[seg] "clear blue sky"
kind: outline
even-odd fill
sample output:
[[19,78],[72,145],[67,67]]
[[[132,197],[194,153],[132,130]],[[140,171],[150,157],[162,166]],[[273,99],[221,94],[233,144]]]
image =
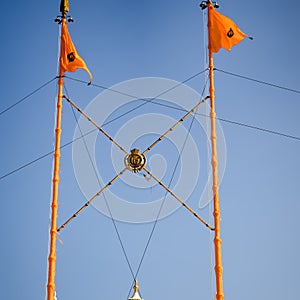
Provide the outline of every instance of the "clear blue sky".
[[[236,300],[297,299],[300,273],[300,249],[298,213],[300,209],[299,193],[300,141],[221,121],[227,147],[227,161],[224,178],[220,188],[222,227],[225,299]],[[53,155],[46,155],[53,150],[56,85],[55,81],[0,116],[2,141],[1,148],[0,179],[1,209],[0,291],[2,299],[40,300],[45,298],[46,290],[52,167]],[[206,26],[198,1],[119,1],[70,1],[70,13],[76,21],[68,26],[74,44],[92,72],[95,84],[109,87],[127,80],[142,77],[162,77],[181,82],[206,68],[205,36]],[[254,41],[246,40],[234,47],[230,53],[223,49],[215,55],[215,68],[293,89],[299,90],[300,67],[299,16],[299,1],[219,1],[219,11],[233,19],[243,31],[254,37]],[[132,282],[132,277],[110,218],[90,206],[59,235],[63,243],[57,245],[57,299],[126,299]],[[145,300],[156,299],[213,299],[213,266],[211,262],[211,236],[207,229],[185,210],[181,209],[158,223],[138,276],[142,296]],[[9,107],[57,75],[59,28],[53,21],[59,12],[59,1],[17,1],[1,1],[1,59],[2,75],[0,112]],[[221,118],[290,135],[300,138],[299,122],[300,104],[299,94],[235,77],[216,71],[215,75],[217,115]],[[72,161],[72,146],[67,146],[62,150],[59,218],[57,223],[62,223],[86,201],[75,178]],[[116,223],[132,268],[136,271],[153,224]],[[92,101],[103,89],[65,79],[68,95],[82,108]],[[198,205],[207,170],[207,156],[200,168],[199,185],[188,200],[188,204],[209,221],[209,207],[199,209]],[[72,141],[76,124],[70,105],[64,102],[62,145]],[[134,115],[156,113],[166,114],[176,119],[182,114],[169,109],[146,106]],[[109,159],[105,160],[99,150],[98,156],[103,178],[109,180],[113,175]],[[205,79],[201,74],[186,84],[201,94]],[[112,135],[128,121],[128,117],[105,127]],[[146,199],[163,192],[156,185],[152,190],[145,188]],[[97,140],[97,149],[110,154],[110,144]],[[199,144],[205,158],[207,141],[199,130]],[[67,76],[85,81],[89,78],[82,70]],[[169,162],[167,143],[158,148]],[[45,155],[45,157],[10,175],[5,175]],[[129,188],[122,196],[131,201]],[[162,180],[170,179],[169,168]],[[197,135],[197,125],[191,133]],[[150,141],[157,136],[151,134]],[[177,173],[174,179],[181,179]]]

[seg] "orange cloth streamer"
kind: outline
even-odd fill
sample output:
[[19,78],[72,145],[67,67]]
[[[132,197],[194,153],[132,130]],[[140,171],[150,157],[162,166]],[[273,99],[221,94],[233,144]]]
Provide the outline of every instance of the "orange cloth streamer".
[[243,40],[245,36],[249,37],[247,34],[243,33],[235,23],[229,18],[223,15],[216,11],[212,5],[208,7],[211,11],[210,12],[210,20],[208,25],[210,38],[209,49],[213,52],[219,52],[220,48],[224,48],[228,51],[230,51],[231,47],[237,44]]
[[79,55],[73,43],[69,34],[66,22],[62,22],[61,43],[61,49],[60,62],[61,70],[64,72],[74,72],[79,68],[83,69],[84,70],[89,74],[90,78],[90,84],[92,81],[92,75],[88,68],[87,67],[84,61]]

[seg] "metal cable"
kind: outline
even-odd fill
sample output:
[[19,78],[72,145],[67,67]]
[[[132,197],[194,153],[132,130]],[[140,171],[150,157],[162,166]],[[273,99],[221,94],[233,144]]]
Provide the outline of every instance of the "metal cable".
[[222,73],[236,77],[243,79],[244,79],[258,83],[273,87],[281,89],[295,93],[296,93],[300,94],[300,90],[297,90],[281,86],[271,83],[259,80],[245,76],[237,74],[220,69],[215,68],[214,70]]
[[199,108],[200,105],[204,103],[208,98],[209,100],[209,96],[207,96],[199,102],[189,111],[177,122],[171,127],[155,141],[147,148],[143,151],[142,155],[144,155],[149,151],[156,145],[161,141],[171,132],[188,117]]
[[201,217],[193,210],[183,201],[169,188],[161,181],[146,168],[144,166],[143,170],[151,177],[160,185],[169,193],[184,207],[191,213],[207,227],[211,230],[213,230],[215,229],[211,226]]
[[[122,240],[120,234],[115,220],[113,216],[108,202],[104,192],[103,193],[103,197],[108,211],[114,227],[116,233],[126,261],[130,271],[133,277],[134,277],[134,275],[133,270],[131,265],[126,251]],[[81,138],[83,139],[84,145],[88,155],[91,164],[99,185],[101,189],[102,188],[101,183],[90,153],[88,148],[82,131],[75,113],[75,108],[70,104],[70,105],[72,109],[73,115],[76,121],[78,127],[80,131]],[[66,87],[65,85],[66,93],[68,94]]]
[[127,155],[130,154],[115,140],[105,131],[84,112],[70,99],[64,95],[63,94],[63,98],[67,100],[72,106],[73,107],[80,113],[92,124],[102,133],[113,143],[122,151]]
[[[228,119],[217,117],[216,116],[216,120],[234,125],[236,125],[267,133],[295,140],[300,141],[300,137],[293,135],[286,134],[278,131],[271,130],[264,128],[240,122],[234,121]],[[5,175],[0,176],[0,181],[9,176],[31,165],[40,160],[53,154],[53,151],[49,151],[48,153],[44,154],[17,168],[4,174]],[[179,107],[173,107],[170,105],[166,105],[161,103],[155,102],[151,102],[154,104],[159,105],[173,109],[177,110],[181,110],[186,112],[186,110],[178,108]],[[81,139],[80,137],[79,137],[75,139],[66,143],[66,144],[62,145],[60,149],[62,149],[68,146]],[[94,129],[84,134],[83,136],[86,136],[92,133],[96,130],[98,130],[99,129]],[[207,118],[211,118],[209,117],[211,116],[203,114],[197,113],[195,114],[200,115]],[[103,127],[108,124],[104,123]]]
[[[191,76],[185,80],[176,84],[172,87],[164,91],[158,95],[152,98],[148,99],[142,99],[133,95],[132,95],[110,88],[95,84],[90,84],[96,87],[99,87],[105,90],[107,90],[123,95],[127,96],[134,99],[144,101],[144,103],[142,103],[122,114],[117,116],[113,119],[105,123],[107,124],[104,125],[107,125],[140,108],[141,107],[145,106],[146,104],[151,103],[156,99],[176,88],[181,85],[186,83],[187,82],[200,75],[207,71],[207,69],[204,70],[195,74]],[[66,76],[66,78],[83,83],[87,83],[84,81],[80,80],[69,77]]]
[[112,185],[112,183],[116,181],[127,169],[126,167],[120,172],[103,187],[95,194],[79,209],[66,221],[59,227],[58,226],[57,232],[59,232],[67,225],[76,217],[86,208],[98,197],[110,186]]
[[[167,189],[165,189],[166,191],[161,205],[160,206],[157,216],[155,220],[151,231],[142,256],[136,273],[135,278],[136,279],[140,270],[142,264],[144,260],[146,253],[151,241],[158,222],[159,217],[163,207],[166,200],[167,194],[169,193]],[[173,181],[177,167],[178,167],[181,155],[184,149],[190,132],[192,128],[195,117],[194,116],[191,123],[182,148],[179,155],[178,156],[176,163],[174,167],[172,175],[167,188],[169,189],[169,188]],[[201,99],[202,98],[205,91],[208,80],[207,76],[206,81],[201,95]],[[134,282],[133,282],[129,291],[128,298],[131,290],[133,286]],[[195,115],[196,113],[198,108],[197,106],[196,110]]]
[[33,91],[22,98],[15,103],[11,105],[2,111],[0,112],[0,116],[8,111],[19,104],[27,99],[31,96],[35,94],[35,93],[39,91],[46,86],[56,79],[58,78],[56,77],[53,78]]
[[[276,131],[244,123],[222,118],[216,118],[217,120],[228,123],[260,131],[280,136],[287,138],[296,140],[300,141],[300,137],[294,136],[296,135],[291,135]],[[53,151],[49,151],[51,152],[46,153],[31,161],[1,176],[0,175],[0,180],[1,180],[27,167],[44,158],[53,154]],[[235,74],[223,70],[215,69],[218,71],[231,75],[263,84],[274,87],[297,93],[299,93],[300,91],[283,87],[269,83],[261,81],[247,77]],[[151,102],[154,104],[163,106],[178,110],[186,111],[186,110],[161,103],[154,101],[155,99]],[[201,74],[207,70],[201,72],[194,75],[182,82],[182,84]],[[80,138],[78,138],[67,143],[61,146],[61,149],[72,144],[74,142]],[[65,77],[77,82],[86,83],[85,81],[80,80],[69,77]],[[116,117],[115,119],[103,124],[103,127],[118,119]],[[94,84],[91,84],[97,87],[102,87],[100,88],[112,90],[106,87]],[[13,105],[11,108],[28,97],[26,96]],[[91,131],[83,135],[86,136],[94,131]],[[203,116],[209,118],[209,115],[200,114]],[[111,90],[117,93],[121,93],[119,91]],[[55,78],[50,81],[46,83],[49,84]],[[149,101],[145,99],[139,99],[145,101]],[[10,108],[7,108],[5,111],[9,110]],[[119,116],[120,118],[125,114]],[[30,94],[31,96],[35,91]]]

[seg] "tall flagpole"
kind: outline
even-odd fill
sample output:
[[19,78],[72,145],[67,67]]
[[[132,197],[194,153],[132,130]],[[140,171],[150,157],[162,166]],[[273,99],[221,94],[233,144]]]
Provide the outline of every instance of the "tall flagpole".
[[[47,294],[47,300],[55,300],[55,284],[56,262],[56,251],[57,229],[58,193],[58,188],[60,179],[59,175],[60,167],[60,156],[61,134],[62,105],[63,89],[63,80],[64,72],[62,69],[61,62],[59,65],[58,90],[56,113],[55,143],[54,156],[53,176],[52,183],[52,192],[51,215],[50,240],[48,263],[48,271]],[[66,22],[66,17],[68,10],[68,5],[67,1],[62,0],[60,8],[62,15],[55,20],[62,24]],[[60,51],[60,57],[62,53],[61,48],[62,42],[61,40]]]
[[212,158],[211,163],[212,167],[213,185],[212,189],[214,197],[214,223],[215,231],[214,229],[215,237],[214,235],[215,255],[215,265],[216,287],[216,300],[224,300],[223,285],[223,280],[222,276],[223,272],[222,261],[222,251],[221,246],[222,242],[220,232],[220,209],[219,194],[218,171],[218,160],[217,147],[216,124],[215,102],[214,89],[214,73],[213,54],[211,50],[211,44],[210,40],[211,30],[211,10],[213,6],[211,1],[207,1],[208,15],[208,40],[209,58],[209,62],[210,98],[210,104],[211,136]]

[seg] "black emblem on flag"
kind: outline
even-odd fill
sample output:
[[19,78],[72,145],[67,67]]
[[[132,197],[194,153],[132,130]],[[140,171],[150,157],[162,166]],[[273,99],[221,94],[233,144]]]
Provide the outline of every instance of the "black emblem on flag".
[[72,52],[68,54],[67,57],[69,62],[73,62],[75,59],[76,58],[74,52]]
[[227,32],[227,36],[230,38],[232,38],[234,35],[234,31],[230,28],[231,29]]

